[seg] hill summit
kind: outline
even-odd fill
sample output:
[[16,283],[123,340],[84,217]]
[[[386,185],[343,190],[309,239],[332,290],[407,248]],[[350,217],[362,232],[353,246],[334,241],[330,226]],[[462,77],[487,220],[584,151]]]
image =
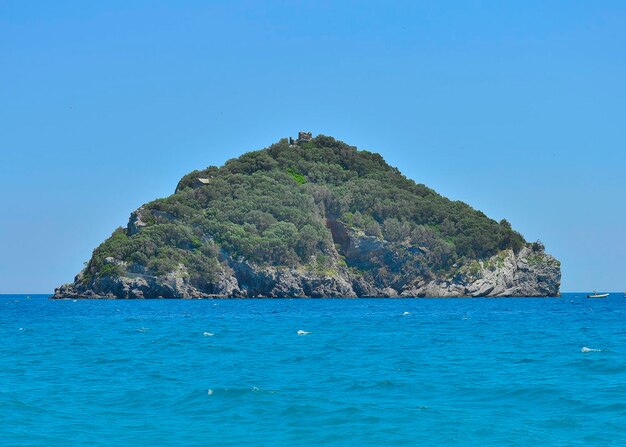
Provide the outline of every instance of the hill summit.
[[249,152],[218,167],[213,166],[189,173],[180,180],[173,195],[147,203],[132,213],[126,228],[119,228],[93,252],[93,256],[72,283],[57,288],[54,297],[118,298],[291,297],[557,296],[560,288],[560,263],[545,252],[542,243],[529,243],[504,220],[497,222],[462,202],[450,200],[405,177],[378,154],[358,149],[331,137],[301,132],[297,140],[286,138],[262,150]]

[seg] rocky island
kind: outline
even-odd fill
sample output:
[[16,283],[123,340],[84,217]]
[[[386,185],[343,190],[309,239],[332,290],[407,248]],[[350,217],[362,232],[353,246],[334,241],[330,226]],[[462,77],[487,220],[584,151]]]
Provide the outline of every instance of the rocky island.
[[561,276],[560,263],[538,242],[529,243],[504,220],[497,222],[462,202],[450,200],[405,177],[378,154],[358,149],[331,137],[301,132],[298,139],[283,139],[265,149],[244,154],[220,167],[211,167],[184,175],[171,196],[147,203],[132,213],[126,227],[119,228],[93,252],[93,256],[72,283],[56,288],[54,298],[98,298],[343,297],[475,297],[558,296]]

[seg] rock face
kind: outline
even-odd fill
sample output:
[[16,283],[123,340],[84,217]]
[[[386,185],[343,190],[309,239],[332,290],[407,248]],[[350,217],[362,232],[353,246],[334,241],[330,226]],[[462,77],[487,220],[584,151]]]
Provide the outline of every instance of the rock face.
[[560,263],[546,252],[541,243],[529,243],[504,220],[498,223],[463,202],[453,202],[403,176],[397,169],[386,164],[380,155],[357,149],[332,138],[301,132],[295,145],[287,138],[261,151],[250,152],[219,167],[211,167],[183,176],[173,195],[145,204],[131,214],[126,227],[118,229],[94,251],[90,261],[71,283],[56,288],[54,298],[143,298],[420,297],[505,297],[558,296],[561,278]]
[[463,268],[459,274],[450,279],[438,279],[434,281],[422,283],[413,288],[407,288],[401,292],[401,296],[409,297],[414,296],[421,297],[425,296],[442,297],[545,297],[558,296],[561,278],[560,265],[556,259],[542,251],[534,251],[528,247],[524,247],[517,255],[511,249],[485,261],[478,262],[477,271],[471,271],[471,268]]
[[[375,284],[345,268],[332,275],[278,267],[260,267],[247,262],[238,262],[229,257],[223,256],[224,262],[218,278],[209,289],[200,289],[190,283],[184,267],[169,275],[160,277],[137,273],[132,273],[115,277],[102,277],[85,284],[82,271],[72,283],[56,288],[54,298],[254,298],[263,297],[272,298],[303,297],[322,298],[343,297],[347,298],[374,297],[550,297],[559,295],[561,275],[559,262],[541,249],[536,250],[526,246],[518,253],[508,250],[486,260],[461,268],[455,276],[428,278],[418,277],[400,287]],[[364,258],[373,251],[385,251],[385,242],[371,237],[348,235],[346,255],[353,259]]]

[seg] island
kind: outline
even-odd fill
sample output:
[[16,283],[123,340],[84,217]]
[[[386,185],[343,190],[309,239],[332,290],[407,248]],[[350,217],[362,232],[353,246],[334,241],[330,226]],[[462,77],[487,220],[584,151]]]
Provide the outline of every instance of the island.
[[328,136],[300,132],[297,139],[285,138],[268,147],[227,161],[221,168],[213,166],[184,175],[171,196],[150,202],[131,213],[127,226],[118,228],[96,250],[73,282],[56,288],[53,298],[236,298],[329,297],[558,297],[561,277],[560,262],[546,252],[541,242],[528,242],[504,219],[498,222],[463,202],[450,200],[404,176],[398,169],[387,164],[381,155],[357,148]]

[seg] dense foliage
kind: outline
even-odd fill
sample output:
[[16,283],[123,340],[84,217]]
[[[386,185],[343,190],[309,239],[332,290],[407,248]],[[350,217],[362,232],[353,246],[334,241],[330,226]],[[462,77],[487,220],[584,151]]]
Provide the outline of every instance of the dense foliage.
[[[285,139],[264,150],[251,152],[229,161],[222,168],[212,167],[191,173],[182,178],[174,195],[144,205],[137,213],[143,225],[133,229],[132,217],[128,229],[119,229],[96,250],[86,269],[86,276],[120,274],[120,264],[108,258],[125,262],[132,273],[166,274],[184,266],[194,282],[210,281],[219,265],[220,252],[262,265],[323,267],[337,257],[336,244],[328,227],[330,221],[337,221],[351,230],[382,240],[393,249],[394,259],[375,255],[366,263],[341,258],[340,262],[363,274],[382,275],[395,273],[399,275],[449,269],[452,265],[492,256],[504,249],[518,250],[527,242],[504,220],[499,223],[461,202],[448,200],[425,186],[409,180],[377,154],[355,148],[327,136],[319,136],[308,142],[292,145]],[[414,272],[402,271],[413,267]]]

